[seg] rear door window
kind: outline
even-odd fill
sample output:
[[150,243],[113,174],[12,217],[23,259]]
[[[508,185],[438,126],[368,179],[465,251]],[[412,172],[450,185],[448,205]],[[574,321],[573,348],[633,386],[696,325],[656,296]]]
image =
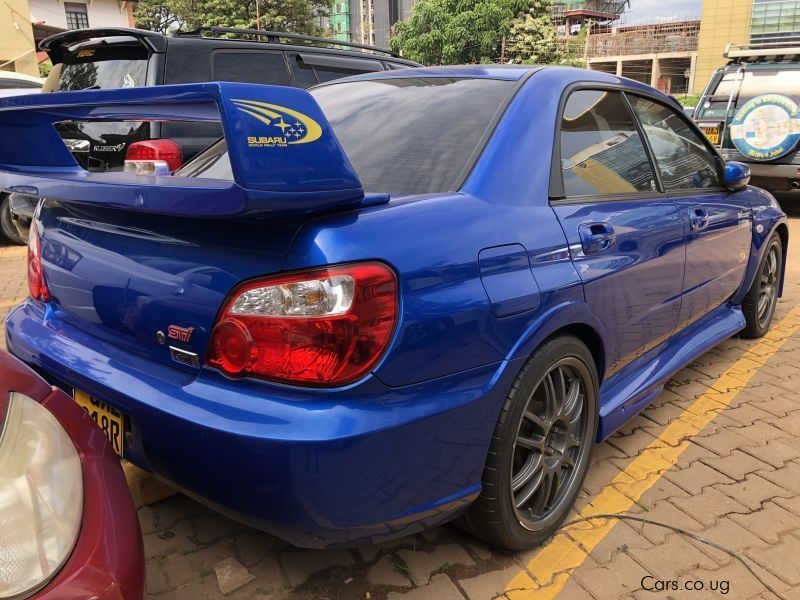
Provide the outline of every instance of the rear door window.
[[565,196],[598,196],[657,191],[655,175],[632,116],[622,96],[617,92],[598,90],[579,90],[569,95],[561,121],[560,150],[561,166]]
[[65,56],[63,62],[54,65],[42,88],[43,92],[139,87],[146,85],[149,53],[146,48],[139,43],[127,45],[114,45],[107,47],[80,49]]
[[663,183],[667,190],[690,190],[700,188],[721,188],[722,184],[714,154],[708,148],[701,137],[674,110],[647,98],[628,95],[632,106],[642,125],[656,159]]
[[249,51],[239,50],[230,51],[225,50],[212,51],[212,81],[225,81],[232,82],[287,86],[291,85],[285,58],[282,52]]

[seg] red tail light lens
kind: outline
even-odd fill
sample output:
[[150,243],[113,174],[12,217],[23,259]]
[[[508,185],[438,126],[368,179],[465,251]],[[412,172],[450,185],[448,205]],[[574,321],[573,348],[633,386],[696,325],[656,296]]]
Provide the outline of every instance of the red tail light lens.
[[49,301],[51,297],[44,278],[41,259],[41,245],[39,235],[34,224],[32,224],[29,235],[28,252],[28,284],[31,297],[36,300],[45,301]]
[[252,376],[276,381],[308,385],[331,386],[346,384],[366,374],[376,363],[388,345],[397,319],[397,283],[393,271],[381,263],[361,263],[267,278],[242,285],[231,294],[211,335],[208,363],[231,376]]
[[146,174],[156,173],[160,170],[173,171],[179,168],[183,163],[183,157],[181,147],[171,139],[155,139],[131,143],[127,150],[124,167],[125,171]]

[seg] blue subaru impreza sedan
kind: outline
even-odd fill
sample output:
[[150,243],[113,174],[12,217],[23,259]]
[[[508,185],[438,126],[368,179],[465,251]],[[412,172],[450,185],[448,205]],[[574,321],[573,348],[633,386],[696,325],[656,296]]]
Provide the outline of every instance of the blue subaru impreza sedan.
[[[457,518],[462,527],[496,545],[519,550],[540,544],[563,522],[581,487],[595,442],[603,440],[644,408],[683,365],[733,334],[758,338],[768,330],[782,286],[788,233],[785,216],[772,196],[748,185],[747,167],[725,162],[673,100],[646,85],[602,73],[558,67],[471,66],[406,70],[364,75],[306,90],[226,83],[50,94],[4,101],[0,106],[0,189],[41,196],[28,249],[29,296],[6,320],[8,349],[85,407],[126,459],[219,510],[303,547],[353,545],[405,535]],[[52,126],[53,121],[221,120],[225,137],[172,174],[154,146],[152,160],[130,161],[125,172],[89,173],[78,167]]]

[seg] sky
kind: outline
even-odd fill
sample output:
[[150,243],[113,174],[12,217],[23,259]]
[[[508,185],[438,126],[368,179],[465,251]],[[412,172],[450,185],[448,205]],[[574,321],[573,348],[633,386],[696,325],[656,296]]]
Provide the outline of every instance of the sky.
[[699,18],[701,10],[702,0],[630,0],[630,9],[626,10],[625,21],[631,23],[635,23],[645,21],[649,22],[663,20],[673,20],[676,18]]

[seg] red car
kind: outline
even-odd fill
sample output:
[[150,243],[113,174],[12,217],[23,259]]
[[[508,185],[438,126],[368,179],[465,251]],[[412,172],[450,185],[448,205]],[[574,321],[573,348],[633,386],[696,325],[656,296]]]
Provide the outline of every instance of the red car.
[[136,512],[118,459],[104,435],[84,410],[62,391],[51,386],[25,365],[5,352],[0,351],[0,598],[64,600],[113,599],[140,599],[144,597],[144,561],[142,539]]

